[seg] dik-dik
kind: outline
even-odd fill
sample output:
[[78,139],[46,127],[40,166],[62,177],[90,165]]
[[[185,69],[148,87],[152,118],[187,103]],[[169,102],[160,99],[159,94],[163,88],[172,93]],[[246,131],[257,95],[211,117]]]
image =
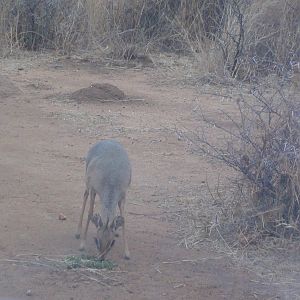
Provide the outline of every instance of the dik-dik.
[[[80,250],[85,250],[87,232],[90,221],[94,223],[97,229],[97,235],[94,239],[98,250],[100,259],[104,259],[107,254],[113,246],[115,242],[115,238],[118,236],[117,229],[122,226],[122,233],[124,252],[124,258],[129,259],[130,255],[125,231],[126,225],[124,212],[125,206],[126,192],[131,182],[131,165],[127,154],[122,145],[115,141],[111,140],[105,140],[99,142],[90,148],[86,157],[86,188],[84,193],[83,202],[76,238],[81,238]],[[87,200],[90,194],[90,203],[87,221],[82,237],[81,234],[83,217]],[[93,214],[95,199],[97,193],[100,199],[100,214]],[[120,216],[117,216],[117,205],[120,211]]]

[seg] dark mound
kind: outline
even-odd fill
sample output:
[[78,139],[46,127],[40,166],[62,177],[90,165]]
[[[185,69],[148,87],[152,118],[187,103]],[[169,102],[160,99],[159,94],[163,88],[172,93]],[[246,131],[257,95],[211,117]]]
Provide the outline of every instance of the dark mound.
[[96,83],[87,88],[83,88],[79,90],[78,90],[71,94],[71,98],[79,102],[86,101],[97,101],[102,102],[114,100],[121,100],[126,98],[125,93],[113,85],[105,83],[103,84]]
[[0,98],[6,98],[14,95],[19,93],[20,91],[7,77],[0,75]]

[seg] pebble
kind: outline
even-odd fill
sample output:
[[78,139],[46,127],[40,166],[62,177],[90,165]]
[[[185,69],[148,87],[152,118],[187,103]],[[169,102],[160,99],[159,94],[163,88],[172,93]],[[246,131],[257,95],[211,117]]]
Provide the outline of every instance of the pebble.
[[60,213],[58,217],[59,220],[63,220],[62,221],[67,219],[65,215],[61,213]]
[[32,292],[29,288],[26,292],[26,296],[32,296]]

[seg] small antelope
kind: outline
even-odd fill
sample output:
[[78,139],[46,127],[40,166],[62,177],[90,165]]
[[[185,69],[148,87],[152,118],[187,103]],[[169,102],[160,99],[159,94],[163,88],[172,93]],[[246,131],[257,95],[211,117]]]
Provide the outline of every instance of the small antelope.
[[[97,229],[97,235],[94,239],[98,250],[100,259],[104,259],[107,254],[113,246],[115,242],[115,237],[118,237],[117,229],[122,226],[122,233],[124,252],[124,258],[129,259],[130,255],[127,242],[125,230],[126,225],[124,212],[125,206],[126,192],[131,182],[131,167],[128,156],[124,148],[118,142],[111,140],[104,140],[91,147],[87,154],[86,161],[86,188],[84,193],[83,202],[76,238],[79,239],[81,235],[83,217],[87,200],[90,193],[90,206],[86,226],[81,239],[80,250],[85,250],[86,238],[90,220],[94,223]],[[96,194],[99,196],[101,205],[100,214],[93,215],[94,206]],[[120,216],[116,216],[117,205],[120,211]]]

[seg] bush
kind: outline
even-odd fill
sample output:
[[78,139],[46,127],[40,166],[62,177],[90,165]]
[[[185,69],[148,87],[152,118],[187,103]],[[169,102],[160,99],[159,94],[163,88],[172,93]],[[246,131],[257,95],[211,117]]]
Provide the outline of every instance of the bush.
[[237,226],[239,232],[258,232],[284,237],[294,235],[299,235],[300,231],[300,104],[298,100],[298,94],[292,93],[281,84],[275,88],[263,83],[256,84],[250,87],[250,93],[241,92],[236,102],[236,110],[229,112],[222,112],[217,121],[209,118],[203,113],[203,119],[208,126],[217,130],[217,139],[211,135],[206,134],[205,130],[200,134],[198,133],[189,138],[192,142],[197,152],[210,157],[215,161],[219,161],[236,171],[238,175],[232,182],[238,194],[235,205],[239,209],[234,212],[235,217],[233,223]]
[[275,1],[221,0],[119,0],[112,1],[106,0],[10,0],[6,1],[2,0],[0,4],[0,39],[2,46],[9,47],[11,51],[17,47],[32,50],[38,50],[43,48],[61,50],[66,53],[73,51],[92,49],[96,48],[113,57],[129,59],[134,58],[138,52],[158,51],[170,51],[191,54],[195,57],[208,62],[209,71],[223,76],[228,74],[233,77],[241,79],[247,79],[270,72],[284,73],[293,68],[299,63],[300,53],[300,21],[298,17],[300,13],[300,1],[294,0]]

